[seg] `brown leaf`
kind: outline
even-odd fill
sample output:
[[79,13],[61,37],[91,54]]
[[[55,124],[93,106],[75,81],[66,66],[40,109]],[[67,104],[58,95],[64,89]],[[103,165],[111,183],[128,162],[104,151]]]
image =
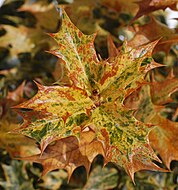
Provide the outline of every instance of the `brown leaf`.
[[[157,39],[160,39],[159,43],[156,46],[154,50],[154,52],[160,51],[164,51],[168,54],[172,45],[178,42],[178,34],[176,34],[174,30],[169,28],[168,27],[157,20],[152,16],[150,19],[149,23],[146,24],[142,26],[135,26],[134,30],[135,32],[135,36],[130,40],[128,44],[133,47],[137,47],[143,44],[153,41]],[[154,33],[153,31],[154,28]]]
[[91,164],[91,163],[95,157],[99,153],[103,155],[104,155],[103,147],[101,143],[95,139],[96,134],[92,130],[88,129],[88,131],[81,132],[81,137],[80,142],[78,141],[76,137],[72,136],[62,139],[58,140],[53,144],[48,146],[45,150],[41,156],[41,154],[34,156],[22,158],[19,159],[22,159],[37,162],[42,164],[44,169],[43,171],[43,175],[47,174],[46,173],[55,169],[63,169],[67,170],[68,174],[68,178],[69,180],[73,172],[76,168],[80,166],[84,166],[86,169],[88,174]]
[[177,79],[174,75],[170,74],[165,80],[161,82],[153,81],[151,84],[151,95],[153,103],[157,105],[163,105],[167,103],[169,103],[173,101],[171,97],[171,94],[177,91],[178,91],[178,77]]
[[[162,111],[163,106],[157,106],[152,103],[150,92],[150,88],[148,85],[141,88],[140,95],[138,96],[137,107],[135,113],[135,117],[145,123],[149,123],[156,126],[156,127],[153,128],[149,134],[149,140],[151,145],[160,155],[167,168],[170,168],[170,162],[173,160],[177,160],[178,158],[178,153],[177,149],[178,143],[178,137],[177,139],[178,133],[177,134],[178,128],[178,123],[167,120],[169,119],[164,118],[160,115],[161,109]],[[164,89],[164,86],[162,86],[162,89]]]
[[149,136],[150,142],[153,148],[159,153],[167,168],[170,168],[170,164],[172,160],[178,160],[178,148],[177,150],[178,144],[178,123],[170,121],[168,119],[158,116],[157,115],[155,119],[156,119],[158,127],[154,128],[150,133]]
[[109,57],[115,57],[119,54],[118,50],[115,45],[111,37],[111,36],[108,35],[107,41],[108,51]]
[[167,7],[171,8],[176,9],[177,0],[142,0],[135,2],[139,5],[139,9],[136,15],[133,19],[134,20],[135,20],[142,16],[150,13],[157,10],[161,9],[165,10]]

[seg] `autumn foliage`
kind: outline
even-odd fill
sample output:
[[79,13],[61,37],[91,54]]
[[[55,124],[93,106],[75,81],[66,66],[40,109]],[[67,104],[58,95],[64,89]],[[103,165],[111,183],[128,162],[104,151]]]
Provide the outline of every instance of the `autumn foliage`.
[[[14,72],[19,73],[17,83],[22,83],[15,89],[3,96],[1,103],[2,111],[0,125],[0,146],[8,152],[13,158],[40,163],[43,167],[42,175],[57,169],[66,169],[68,176],[68,182],[76,169],[81,166],[85,167],[88,176],[90,172],[92,164],[98,155],[102,155],[104,167],[113,162],[118,167],[121,173],[125,171],[134,183],[135,181],[134,174],[142,170],[151,170],[158,171],[160,175],[170,175],[164,172],[171,172],[171,162],[178,159],[177,92],[178,88],[177,67],[177,49],[178,36],[175,31],[159,21],[154,13],[158,10],[164,10],[168,7],[175,10],[177,1],[157,1],[153,0],[137,1],[129,0],[126,4],[125,0],[113,1],[101,0],[97,2],[76,0],[72,3],[56,7],[51,4],[47,5],[47,9],[56,20],[52,23],[51,32],[50,27],[39,14],[39,9],[31,9],[27,2],[18,10],[32,12],[41,24],[37,25],[34,32],[35,36],[29,37],[38,48],[38,40],[50,38],[48,45],[44,45],[49,54],[48,58],[56,63],[50,71],[44,67],[42,71],[34,73],[27,79],[22,70],[18,69],[18,63],[14,68],[1,70],[0,74],[4,76],[3,88],[7,89]],[[17,30],[21,31],[26,36],[31,35],[31,29],[18,28],[12,29],[4,24],[3,28],[8,33],[0,38],[1,45],[7,48],[8,42]],[[24,50],[23,46],[17,47],[17,39],[12,39],[13,46],[10,50],[10,57],[18,57]],[[127,188],[134,189],[127,176],[118,185],[118,189]],[[94,170],[83,189],[92,189],[90,182],[95,175],[103,181],[98,171]],[[40,35],[44,26],[48,26],[48,37]],[[103,170],[105,176],[109,170],[113,176],[117,173],[114,169]],[[35,57],[32,53],[31,63],[35,65]],[[93,183],[99,189],[104,189],[104,186]],[[32,47],[28,39],[25,48]],[[107,184],[106,189],[117,187]],[[60,18],[58,18],[56,9],[60,12]],[[29,51],[40,53],[33,48]],[[39,8],[37,3],[32,6]],[[136,185],[139,183],[136,175]],[[157,182],[151,182],[156,186]],[[18,123],[21,118],[21,125]]]

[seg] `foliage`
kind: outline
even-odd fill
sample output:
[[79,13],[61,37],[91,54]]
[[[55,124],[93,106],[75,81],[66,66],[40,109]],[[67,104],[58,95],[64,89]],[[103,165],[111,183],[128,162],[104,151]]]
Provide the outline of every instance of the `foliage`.
[[[177,71],[177,46],[178,36],[175,29],[170,29],[166,24],[164,11],[167,7],[176,9],[176,1],[156,1],[152,0],[140,1],[107,0],[89,1],[75,0],[71,2],[66,1],[63,7],[55,7],[51,1],[39,1],[33,2],[29,0],[17,1],[7,1],[1,8],[0,56],[1,60],[0,71],[1,79],[0,138],[1,158],[1,167],[0,186],[5,189],[68,189],[172,189],[176,189],[177,163],[172,160],[178,160],[177,145],[177,90],[178,86]],[[12,160],[7,153],[14,158],[41,163],[43,167],[43,172],[40,165],[33,165],[28,162]],[[162,173],[158,171],[173,171],[170,173]],[[117,169],[110,163],[111,162],[117,164]],[[101,170],[101,162],[106,166]],[[145,171],[138,171],[145,170],[155,170],[158,172]],[[50,54],[43,51],[51,49]],[[42,172],[43,177],[38,181]],[[96,156],[102,154],[102,158]],[[132,185],[135,180],[136,186]],[[50,36],[43,33],[48,32]],[[18,128],[20,122],[23,124]],[[39,81],[34,83],[32,80]],[[8,158],[9,162],[4,161]],[[18,173],[14,172],[18,169]]]

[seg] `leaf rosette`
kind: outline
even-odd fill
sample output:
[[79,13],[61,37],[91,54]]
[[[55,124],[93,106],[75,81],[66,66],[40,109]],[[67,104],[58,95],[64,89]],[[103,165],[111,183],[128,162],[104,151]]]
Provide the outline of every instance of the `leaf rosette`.
[[[67,170],[70,177],[75,168],[83,164],[88,172],[92,161],[97,154],[102,154],[105,160],[105,164],[111,161],[123,167],[133,180],[135,172],[143,169],[156,170],[163,170],[153,163],[152,160],[159,160],[149,144],[148,135],[152,128],[148,124],[144,124],[133,116],[134,111],[125,107],[124,102],[125,98],[127,97],[145,83],[145,76],[149,70],[158,66],[153,60],[151,56],[157,41],[141,46],[136,49],[132,49],[126,43],[118,50],[115,49],[116,55],[106,60],[98,60],[95,50],[94,45],[95,34],[91,35],[84,35],[70,20],[64,10],[63,13],[62,24],[60,32],[50,35],[55,39],[60,48],[50,51],[62,60],[70,82],[66,85],[44,86],[37,84],[38,88],[38,93],[31,99],[15,107],[19,109],[24,118],[24,122],[20,128],[15,131],[35,139],[40,144],[41,150],[41,154],[26,158],[21,158],[42,163],[44,167],[44,173],[59,168],[63,168]],[[29,110],[24,112],[24,109]]]

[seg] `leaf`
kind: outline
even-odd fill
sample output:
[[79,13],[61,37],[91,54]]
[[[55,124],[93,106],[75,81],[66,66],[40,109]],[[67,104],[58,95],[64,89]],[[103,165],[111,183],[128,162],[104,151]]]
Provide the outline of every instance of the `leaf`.
[[[149,135],[149,139],[152,146],[160,155],[162,159],[167,167],[168,168],[170,168],[170,162],[173,160],[177,160],[178,156],[177,146],[178,142],[177,135],[178,124],[175,122],[170,121],[167,119],[162,117],[161,115],[161,111],[163,107],[164,106],[157,106],[152,103],[150,92],[150,88],[148,85],[143,87],[141,92],[142,96],[140,96],[140,102],[138,107],[135,113],[135,117],[145,123],[150,123],[156,126],[150,133]],[[162,85],[162,88],[166,89],[166,87]]]
[[106,168],[108,167],[101,168],[101,166],[96,166],[91,172],[86,184],[85,185],[82,189],[83,190],[106,190],[115,188],[117,185],[118,178],[117,171],[115,168]]
[[151,87],[151,95],[153,103],[157,105],[165,105],[166,103],[170,103],[172,101],[171,94],[177,91],[178,91],[178,78],[171,73],[173,72],[170,72],[170,73],[164,81],[160,82],[155,82],[157,81],[152,82]]
[[157,125],[159,126],[152,130],[149,136],[150,141],[152,146],[155,150],[157,150],[161,157],[168,169],[169,167],[170,169],[170,164],[172,160],[178,160],[178,151],[177,149],[178,141],[177,137],[178,133],[178,124],[175,122],[170,121],[167,119],[160,117],[157,118]]
[[[154,52],[163,51],[165,51],[167,55],[168,54],[172,45],[178,42],[178,36],[174,30],[169,28],[164,24],[163,24],[157,20],[152,16],[151,15],[149,23],[145,24],[141,26],[135,26],[134,28],[135,32],[135,36],[129,41],[129,45],[133,47],[137,47],[143,44],[153,41],[157,39],[160,39],[154,50]],[[154,33],[153,30],[152,30],[154,27]]]
[[[61,29],[58,33],[50,35],[55,39],[59,46],[59,49],[51,51],[53,54],[62,59],[65,63],[69,74],[69,78],[71,79],[75,86],[85,89],[91,94],[91,88],[88,80],[89,76],[89,74],[86,69],[86,68],[89,62],[92,66],[93,65],[97,62],[97,57],[94,48],[94,41],[95,35],[84,35],[80,30],[76,28],[76,26],[72,24],[72,23],[65,12],[63,15],[63,20]],[[83,55],[87,55],[88,56],[83,56]]]
[[135,20],[142,16],[150,13],[157,10],[161,9],[165,10],[167,7],[171,8],[176,9],[177,0],[163,0],[165,1],[159,0],[141,0],[137,2],[135,2],[139,5],[139,9],[136,15],[133,20]]
[[42,164],[44,169],[43,171],[43,175],[47,174],[46,173],[55,169],[65,169],[68,173],[68,179],[70,179],[70,177],[75,169],[80,166],[84,166],[86,167],[88,173],[90,168],[91,162],[99,153],[104,155],[102,147],[102,143],[97,141],[94,139],[95,135],[95,133],[91,130],[84,132],[81,133],[80,143],[76,137],[72,136],[58,140],[53,144],[49,145],[44,151],[45,152],[41,155],[35,155],[35,156],[20,158],[23,160],[25,160],[37,162]]
[[[24,108],[33,109],[33,112],[30,111],[25,113],[26,115],[26,122],[22,125],[20,129],[15,130],[22,133],[37,140],[41,145],[41,149],[44,150],[48,144],[58,138],[63,138],[73,134],[72,130],[76,127],[83,124],[83,123],[88,117],[87,112],[94,106],[90,98],[86,96],[86,92],[82,90],[75,87],[66,87],[54,86],[50,87],[38,85],[39,92],[30,100],[19,105],[13,108]],[[36,112],[36,115],[33,113]]]
[[[139,121],[133,116],[133,111],[124,107],[124,99],[145,83],[144,77],[148,71],[157,66],[151,57],[152,51],[157,41],[141,46],[134,50],[125,43],[120,50],[118,55],[107,60],[98,61],[96,55],[93,44],[94,36],[92,35],[87,36],[81,33],[71,22],[64,12],[62,28],[58,33],[52,35],[59,44],[59,49],[51,52],[63,59],[73,85],[66,86],[43,86],[38,84],[38,93],[31,99],[15,107],[28,110],[22,114],[25,120],[22,126],[16,131],[33,138],[39,142],[41,147],[42,154],[26,158],[21,158],[41,163],[44,167],[44,173],[59,168],[63,168],[67,170],[70,177],[75,168],[79,166],[84,165],[88,172],[91,163],[95,156],[99,154],[103,155],[105,160],[105,164],[110,161],[114,162],[124,168],[133,180],[135,172],[144,169],[164,171],[152,162],[152,160],[159,160],[149,144],[148,135],[151,129],[150,126]],[[48,145],[55,140],[57,141],[54,145]]]

